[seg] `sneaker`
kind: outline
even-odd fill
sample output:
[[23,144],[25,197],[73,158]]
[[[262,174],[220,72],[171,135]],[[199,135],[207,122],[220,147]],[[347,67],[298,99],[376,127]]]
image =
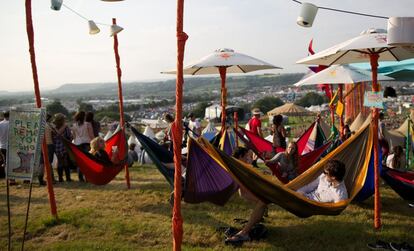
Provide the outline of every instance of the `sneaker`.
[[414,208],[414,203],[409,203],[408,205],[410,208]]
[[405,242],[399,244],[397,243],[392,242],[389,244],[391,249],[395,251],[414,251],[414,247]]
[[373,250],[391,250],[390,244],[388,242],[384,242],[384,241],[379,240],[375,243],[371,243],[367,244],[367,247]]

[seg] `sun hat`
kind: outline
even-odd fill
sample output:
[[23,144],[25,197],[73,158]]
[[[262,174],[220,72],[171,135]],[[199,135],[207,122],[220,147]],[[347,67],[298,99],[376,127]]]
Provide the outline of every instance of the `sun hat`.
[[259,108],[255,108],[252,110],[252,114],[255,115],[260,115],[261,113],[260,109]]

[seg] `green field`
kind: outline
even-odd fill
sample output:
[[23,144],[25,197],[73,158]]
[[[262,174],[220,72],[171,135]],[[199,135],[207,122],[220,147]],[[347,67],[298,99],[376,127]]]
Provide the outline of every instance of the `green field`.
[[[76,182],[55,184],[55,191],[58,209],[59,221],[51,220],[46,188],[34,185],[25,250],[172,250],[171,217],[171,208],[168,202],[170,190],[165,180],[152,165],[131,168],[132,188],[127,191],[122,172],[116,179],[106,186],[98,186]],[[386,185],[382,185],[382,229],[378,231],[373,230],[373,198],[359,204],[351,204],[340,216],[316,216],[306,219],[298,218],[275,205],[269,206],[269,214],[264,223],[269,231],[267,238],[260,241],[246,242],[240,249],[252,250],[367,250],[366,244],[380,239],[385,241],[408,242],[414,245],[414,210]],[[223,233],[216,231],[218,227],[225,226],[241,227],[232,221],[235,217],[248,219],[252,206],[235,194],[231,200],[223,208],[208,203],[198,204],[182,204],[184,224],[183,250],[234,250],[233,246],[225,246]],[[11,187],[11,203],[13,236],[13,250],[20,250],[21,245],[27,196],[29,190],[26,185]],[[0,250],[7,250],[7,222],[6,189],[4,179],[0,185]]]

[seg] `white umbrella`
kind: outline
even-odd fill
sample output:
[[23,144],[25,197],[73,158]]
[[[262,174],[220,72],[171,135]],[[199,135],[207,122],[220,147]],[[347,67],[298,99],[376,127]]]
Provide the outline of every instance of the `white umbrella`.
[[[389,46],[387,43],[387,35],[384,30],[379,30],[371,29],[360,34],[361,35],[334,46],[320,52],[298,61],[297,63],[302,64],[330,65],[337,64],[345,64],[363,62],[370,62],[371,66],[373,91],[379,92],[379,87],[377,81],[377,77],[378,61],[398,61],[414,57],[414,48],[409,46],[399,47]],[[379,202],[379,157],[377,141],[378,143],[378,134],[374,132],[374,145],[373,143],[375,158],[374,157],[375,169],[375,210],[374,215],[375,223],[375,228],[379,228],[381,225],[380,221]],[[378,108],[373,109],[374,130],[378,130]]]
[[[184,74],[191,75],[220,74],[222,91],[222,111],[225,111],[226,101],[227,91],[225,85],[226,73],[246,73],[259,70],[274,69],[283,69],[266,62],[241,53],[236,52],[231,49],[224,49],[219,49],[196,62],[188,65],[184,67]],[[222,128],[225,128],[225,112],[223,112],[222,115]],[[175,70],[171,71],[162,72],[162,73],[175,74]]]
[[[348,65],[333,65],[317,73],[311,75],[306,78],[301,80],[293,85],[297,86],[314,85],[323,83],[326,84],[350,84],[371,81],[372,77],[371,76],[371,72],[364,70]],[[381,75],[378,75],[378,80],[385,81],[393,80],[393,78]]]

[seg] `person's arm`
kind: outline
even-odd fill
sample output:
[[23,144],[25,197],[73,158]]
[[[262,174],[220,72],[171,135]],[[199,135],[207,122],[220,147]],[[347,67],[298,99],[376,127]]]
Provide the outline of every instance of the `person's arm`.
[[297,190],[298,193],[305,194],[313,191],[317,189],[320,180],[323,176],[321,175],[315,179],[310,183],[302,187]]
[[91,140],[95,138],[94,136],[93,127],[92,129],[92,124],[88,122],[86,123],[88,134]]
[[263,138],[261,126],[261,122],[262,121],[258,120],[257,131],[258,135]]
[[278,162],[279,162],[279,160],[283,157],[281,156],[285,153],[283,152],[279,152],[281,153],[278,153],[273,157],[269,160],[265,160],[265,163],[268,164],[272,164]]

